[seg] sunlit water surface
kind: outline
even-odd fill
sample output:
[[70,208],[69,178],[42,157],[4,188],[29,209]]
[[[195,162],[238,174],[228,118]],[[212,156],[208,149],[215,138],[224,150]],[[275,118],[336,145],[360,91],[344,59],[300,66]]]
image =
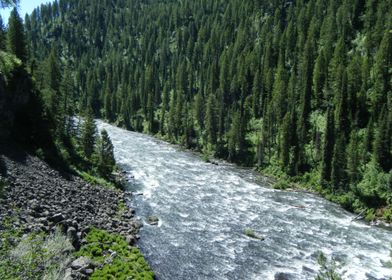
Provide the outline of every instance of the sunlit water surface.
[[[317,257],[319,251],[336,260],[345,279],[387,279],[392,275],[392,271],[383,266],[384,261],[388,261],[392,232],[381,228],[373,227],[357,221],[352,221],[355,216],[335,205],[315,195],[301,192],[290,192],[274,190],[263,183],[263,178],[253,172],[227,164],[214,165],[203,161],[196,155],[145,135],[124,130],[98,121],[99,128],[107,129],[115,148],[115,157],[120,166],[127,171],[131,190],[144,194],[133,198],[131,205],[137,209],[137,215],[145,221],[152,215],[158,216],[160,221],[158,226],[143,225],[139,245],[156,273],[158,280],[193,279],[279,279],[313,279],[318,272]],[[246,228],[250,228],[265,237],[264,241],[255,240],[243,235]]]

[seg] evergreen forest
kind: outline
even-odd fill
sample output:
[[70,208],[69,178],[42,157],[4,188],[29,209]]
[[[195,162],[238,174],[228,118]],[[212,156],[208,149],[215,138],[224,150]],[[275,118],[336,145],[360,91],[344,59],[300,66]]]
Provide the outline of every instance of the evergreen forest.
[[[351,211],[364,212],[369,221],[378,216],[392,221],[392,1],[356,0],[134,0],[61,0],[41,6],[26,16],[21,34],[14,34],[16,22],[10,19],[7,32],[1,23],[0,49],[9,51],[21,61],[35,84],[46,107],[53,132],[66,145],[70,116],[79,115],[103,119],[130,130],[147,133],[200,152],[208,159],[215,157],[258,169],[261,173],[277,179],[276,187],[283,188],[299,185],[320,193]],[[91,144],[80,144],[88,158],[92,155]],[[12,40],[25,41],[11,44]]]

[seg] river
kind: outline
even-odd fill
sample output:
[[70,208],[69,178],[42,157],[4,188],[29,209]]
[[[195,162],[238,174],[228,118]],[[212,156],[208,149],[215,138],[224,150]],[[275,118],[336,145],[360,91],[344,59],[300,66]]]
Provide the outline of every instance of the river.
[[[383,262],[388,261],[392,232],[381,228],[371,226],[359,221],[351,221],[356,216],[314,194],[274,190],[264,183],[263,178],[254,172],[223,163],[218,166],[205,162],[194,154],[149,136],[124,130],[99,121],[97,127],[107,129],[115,148],[115,156],[118,163],[127,173],[130,181],[129,188],[133,191],[144,194],[133,198],[131,206],[136,208],[136,213],[144,222],[151,214],[160,218],[159,226],[152,226],[145,223],[140,233],[141,238],[138,244],[156,273],[158,280],[219,279],[239,280],[298,279],[313,279],[318,272],[317,255],[321,251],[329,258],[334,258],[344,279],[387,279],[392,275],[392,271],[383,266]],[[243,235],[246,228],[252,229],[265,238],[263,242]]]

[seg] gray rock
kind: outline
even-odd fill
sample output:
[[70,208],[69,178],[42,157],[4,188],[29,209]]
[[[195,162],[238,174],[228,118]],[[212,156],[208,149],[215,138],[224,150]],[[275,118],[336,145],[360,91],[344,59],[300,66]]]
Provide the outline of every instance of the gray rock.
[[65,271],[64,277],[63,280],[73,280],[72,275],[72,270],[71,268],[67,268]]
[[56,213],[58,214],[54,214],[52,217],[51,216],[49,220],[55,223],[58,223],[64,220],[65,220],[65,218],[63,214],[61,213]]
[[136,243],[136,239],[133,235],[130,235],[126,236],[126,242],[130,245],[134,245]]
[[149,216],[147,222],[151,225],[158,225],[159,221],[159,218],[156,216]]
[[74,260],[71,264],[71,268],[74,270],[80,271],[81,270],[86,269],[90,267],[92,262],[91,261],[89,258],[85,257],[79,257],[78,259]]
[[68,238],[73,242],[75,242],[78,238],[77,234],[77,230],[73,227],[70,227],[68,228],[66,233]]
[[295,276],[293,274],[289,273],[281,272],[279,272],[274,275],[274,280],[290,280],[295,279]]

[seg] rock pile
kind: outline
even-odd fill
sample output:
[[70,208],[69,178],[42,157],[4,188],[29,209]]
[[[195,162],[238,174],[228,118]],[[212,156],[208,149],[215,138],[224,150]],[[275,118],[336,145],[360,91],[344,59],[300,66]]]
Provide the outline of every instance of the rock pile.
[[38,158],[18,151],[6,152],[0,148],[0,179],[7,182],[0,200],[0,224],[5,218],[10,218],[14,226],[21,228],[27,233],[43,231],[49,233],[54,231],[59,225],[70,239],[77,250],[84,243],[83,239],[90,229],[95,227],[125,236],[130,245],[133,245],[138,237],[137,233],[142,224],[134,215],[134,210],[126,207],[120,207],[120,203],[126,203],[126,198],[123,191],[113,190],[88,184],[78,177],[57,171]]

